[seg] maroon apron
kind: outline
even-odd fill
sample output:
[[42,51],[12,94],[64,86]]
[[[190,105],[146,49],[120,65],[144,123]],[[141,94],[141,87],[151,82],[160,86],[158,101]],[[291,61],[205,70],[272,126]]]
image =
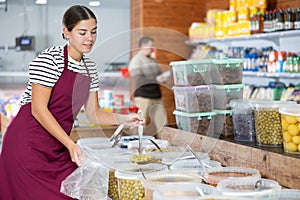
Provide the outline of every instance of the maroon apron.
[[[0,156],[0,200],[52,200],[73,199],[59,192],[60,191],[61,182],[71,173],[77,168],[76,163],[72,162],[67,148],[43,128],[35,118],[31,115],[31,103],[21,106],[17,115],[12,121],[8,127],[4,136],[1,155]],[[66,133],[70,134],[73,125],[74,119],[82,106],[88,98],[91,79],[87,67],[88,76],[68,70],[68,60],[67,45],[64,48],[64,69],[60,77],[52,90],[48,106],[50,111],[62,127]]]

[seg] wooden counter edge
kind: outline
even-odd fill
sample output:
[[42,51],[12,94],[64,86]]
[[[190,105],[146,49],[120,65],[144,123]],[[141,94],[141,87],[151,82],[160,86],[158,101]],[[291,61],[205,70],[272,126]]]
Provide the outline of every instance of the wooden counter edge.
[[164,127],[160,133],[159,138],[167,140],[172,144],[183,146],[184,144],[188,144],[196,151],[207,152],[212,159],[220,162],[224,166],[232,166],[254,168],[260,171],[262,177],[277,181],[283,187],[295,189],[300,189],[300,159],[293,157],[272,152],[267,151],[244,145],[209,137],[204,136],[168,127]]

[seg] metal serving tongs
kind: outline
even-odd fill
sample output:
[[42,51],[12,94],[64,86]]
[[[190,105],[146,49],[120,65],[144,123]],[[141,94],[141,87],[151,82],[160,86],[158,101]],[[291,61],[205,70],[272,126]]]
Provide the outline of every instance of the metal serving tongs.
[[[143,128],[142,121],[138,121],[138,132],[139,144],[138,151],[140,155],[142,152],[142,144],[143,132]],[[143,114],[142,110],[138,110],[138,114],[140,118],[143,118]]]
[[122,129],[124,128],[124,124],[120,124],[117,129],[116,129],[114,133],[109,139],[109,141],[112,145],[112,147],[115,147],[118,143],[119,142],[121,137],[120,137],[119,133],[120,134]]

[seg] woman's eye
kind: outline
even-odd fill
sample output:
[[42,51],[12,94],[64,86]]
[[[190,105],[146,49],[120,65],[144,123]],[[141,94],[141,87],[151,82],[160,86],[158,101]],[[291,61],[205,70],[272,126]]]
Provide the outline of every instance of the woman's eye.
[[87,33],[84,32],[80,32],[79,34],[83,36]]
[[92,31],[91,34],[97,34],[97,31]]

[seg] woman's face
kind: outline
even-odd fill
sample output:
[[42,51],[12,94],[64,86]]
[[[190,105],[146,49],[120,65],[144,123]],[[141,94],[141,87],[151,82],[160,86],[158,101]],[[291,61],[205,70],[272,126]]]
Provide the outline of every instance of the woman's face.
[[69,39],[69,43],[73,50],[77,51],[77,53],[81,54],[90,52],[96,40],[97,34],[97,23],[95,19],[89,19],[87,20],[83,20],[78,23],[72,30],[71,32],[67,31],[67,34],[66,34]]

